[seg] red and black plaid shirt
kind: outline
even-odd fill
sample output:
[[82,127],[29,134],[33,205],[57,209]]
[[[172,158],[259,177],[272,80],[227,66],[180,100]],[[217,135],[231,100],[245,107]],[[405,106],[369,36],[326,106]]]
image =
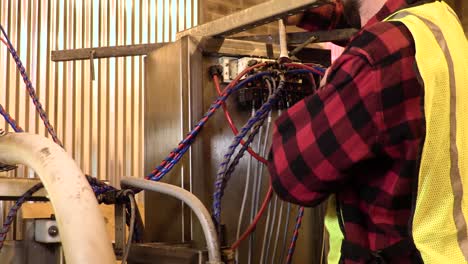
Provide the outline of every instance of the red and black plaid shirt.
[[[275,125],[271,152],[269,158],[269,170],[275,191],[282,199],[305,206],[317,206],[332,194],[336,195],[343,221],[345,240],[373,250],[385,248],[409,236],[413,191],[417,186],[420,152],[425,138],[425,125],[423,105],[424,89],[417,79],[414,41],[410,32],[401,22],[380,22],[396,10],[409,6],[405,0],[388,0],[385,5],[352,40],[340,58],[332,65],[325,85],[318,92],[293,106],[278,119]],[[412,263],[412,257],[402,256],[391,263]],[[345,263],[357,263],[347,259]]]

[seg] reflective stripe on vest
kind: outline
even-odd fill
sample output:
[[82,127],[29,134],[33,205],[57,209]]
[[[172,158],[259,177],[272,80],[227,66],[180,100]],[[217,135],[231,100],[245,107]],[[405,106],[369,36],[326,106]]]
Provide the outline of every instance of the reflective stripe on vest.
[[466,263],[468,259],[468,235],[467,230],[468,198],[467,194],[468,180],[468,45],[464,32],[456,16],[449,6],[443,2],[435,2],[400,11],[390,17],[389,21],[400,21],[409,29],[415,41],[417,67],[424,83],[425,94],[424,99],[424,107],[426,123],[426,137],[423,148],[419,173],[417,198],[412,225],[413,237],[415,244],[425,263]]
[[325,219],[325,227],[328,232],[329,236],[329,243],[328,264],[338,264],[340,260],[341,256],[341,251],[342,243],[344,239],[344,236],[341,229],[337,212],[337,203],[335,195],[334,195],[329,198],[327,208]]
[[[424,100],[424,108],[426,123],[426,136],[421,157],[415,210],[412,225],[412,234],[416,247],[420,252],[425,264],[468,263],[468,233],[467,229],[468,211],[468,43],[459,20],[452,9],[443,2],[435,2],[401,10],[385,20],[390,21],[400,21],[409,29],[415,42],[417,67],[424,84],[425,93]],[[333,197],[329,203],[325,224],[330,235],[330,250],[328,264],[337,264],[341,256],[339,252],[343,239],[336,212],[336,202]]]

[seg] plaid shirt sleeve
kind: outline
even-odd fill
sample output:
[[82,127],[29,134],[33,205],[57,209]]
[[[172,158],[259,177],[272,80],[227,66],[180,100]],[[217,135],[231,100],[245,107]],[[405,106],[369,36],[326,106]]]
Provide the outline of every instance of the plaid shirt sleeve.
[[272,146],[269,156],[269,170],[275,191],[283,200],[307,206],[317,205],[331,194],[336,192],[349,181],[353,180],[347,173],[348,169],[360,162],[374,157],[374,150],[379,144],[379,135],[383,125],[378,85],[375,70],[368,62],[364,53],[360,53],[358,49],[347,49],[343,55],[333,64],[327,79],[327,83],[315,94],[299,102],[286,112],[276,121],[273,134]]
[[335,29],[344,28],[348,27],[345,22],[344,17],[336,11],[336,3],[331,2],[322,5],[316,8],[310,9],[305,12],[303,17],[297,26],[304,29],[308,31],[315,31]]

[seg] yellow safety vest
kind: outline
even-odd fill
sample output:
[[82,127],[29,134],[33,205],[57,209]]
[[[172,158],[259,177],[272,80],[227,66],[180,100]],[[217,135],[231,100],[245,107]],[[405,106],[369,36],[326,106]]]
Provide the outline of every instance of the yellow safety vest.
[[[416,203],[412,225],[412,236],[416,247],[419,251],[425,264],[454,264],[468,262],[468,232],[467,228],[468,214],[468,43],[460,22],[452,9],[444,2],[437,1],[398,11],[385,21],[400,21],[410,30],[415,42],[417,66],[425,88],[424,104],[426,127],[426,135],[420,165]],[[343,235],[339,226],[335,199],[331,198],[325,223],[330,235],[330,243],[329,264],[339,263]]]

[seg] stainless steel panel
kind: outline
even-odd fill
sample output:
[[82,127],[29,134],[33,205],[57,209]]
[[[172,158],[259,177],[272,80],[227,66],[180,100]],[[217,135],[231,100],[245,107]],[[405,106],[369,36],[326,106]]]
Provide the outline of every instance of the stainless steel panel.
[[5,244],[0,253],[0,257],[1,263],[16,264],[57,264],[64,263],[62,251],[60,244],[56,243],[49,244],[39,243],[34,240],[35,232],[35,220],[31,219],[24,222],[24,239],[21,241],[6,241]]
[[132,245],[128,259],[128,264],[149,264],[153,263],[164,264],[205,264],[208,260],[206,251],[196,250],[189,248],[188,245],[175,245],[153,244],[136,244]]
[[[146,58],[145,117],[145,171],[150,172],[153,168],[155,160],[160,161],[168,154],[195,124],[217,96],[214,86],[208,75],[208,67],[218,63],[218,57],[207,54],[200,56],[205,52],[204,47],[213,47],[219,45],[217,50],[226,50],[228,46],[231,54],[243,53],[254,44],[250,42],[234,41],[207,43],[208,38],[197,44],[194,38],[184,37],[180,40],[167,45],[152,53]],[[191,191],[204,203],[207,208],[211,210],[215,177],[219,164],[233,136],[220,109],[206,125],[193,146],[178,166],[164,178],[164,181],[181,186]],[[186,225],[188,212],[184,210],[180,202],[159,195],[145,194],[147,235],[150,241],[167,242],[177,242],[191,240],[195,248],[203,248],[205,243],[202,231],[197,221],[190,221],[191,229],[187,231]],[[319,209],[307,209],[300,235],[295,258],[297,263],[319,263],[323,230],[323,210]],[[230,245],[234,242],[240,206],[246,178],[247,159],[243,157],[224,194],[222,220],[226,227],[226,245]],[[247,120],[251,112],[238,112],[234,98],[230,98],[227,104],[235,122],[240,128]],[[278,248],[283,249],[289,246],[290,237],[297,213],[297,207],[293,206],[290,216],[290,222],[286,244],[281,241]],[[263,238],[265,217],[259,223],[256,233],[256,242]],[[268,176],[264,168],[263,181],[260,198],[263,199],[267,188]],[[259,263],[261,247],[261,243],[255,243],[254,263]],[[241,245],[240,263],[246,263],[246,243]],[[266,46],[256,43],[257,54],[266,54]],[[246,229],[250,221],[244,220],[242,230]],[[284,230],[284,221],[280,230]],[[245,210],[250,212],[250,205]],[[280,252],[275,255],[279,258]],[[155,100],[161,103],[156,104]]]
[[[201,67],[193,68],[193,65],[201,65],[202,55],[191,38],[184,38],[181,40],[167,45],[150,54],[146,59],[145,118],[145,172],[150,173],[159,162],[172,150],[191,128],[194,122],[200,115],[196,107],[200,105],[200,83],[199,79],[202,74]],[[171,199],[159,194],[147,193],[145,197],[146,211],[146,230],[150,241],[177,242],[190,241],[190,212],[178,201]],[[188,152],[183,160],[165,177],[164,181],[190,190],[192,178],[191,157],[192,153]]]

